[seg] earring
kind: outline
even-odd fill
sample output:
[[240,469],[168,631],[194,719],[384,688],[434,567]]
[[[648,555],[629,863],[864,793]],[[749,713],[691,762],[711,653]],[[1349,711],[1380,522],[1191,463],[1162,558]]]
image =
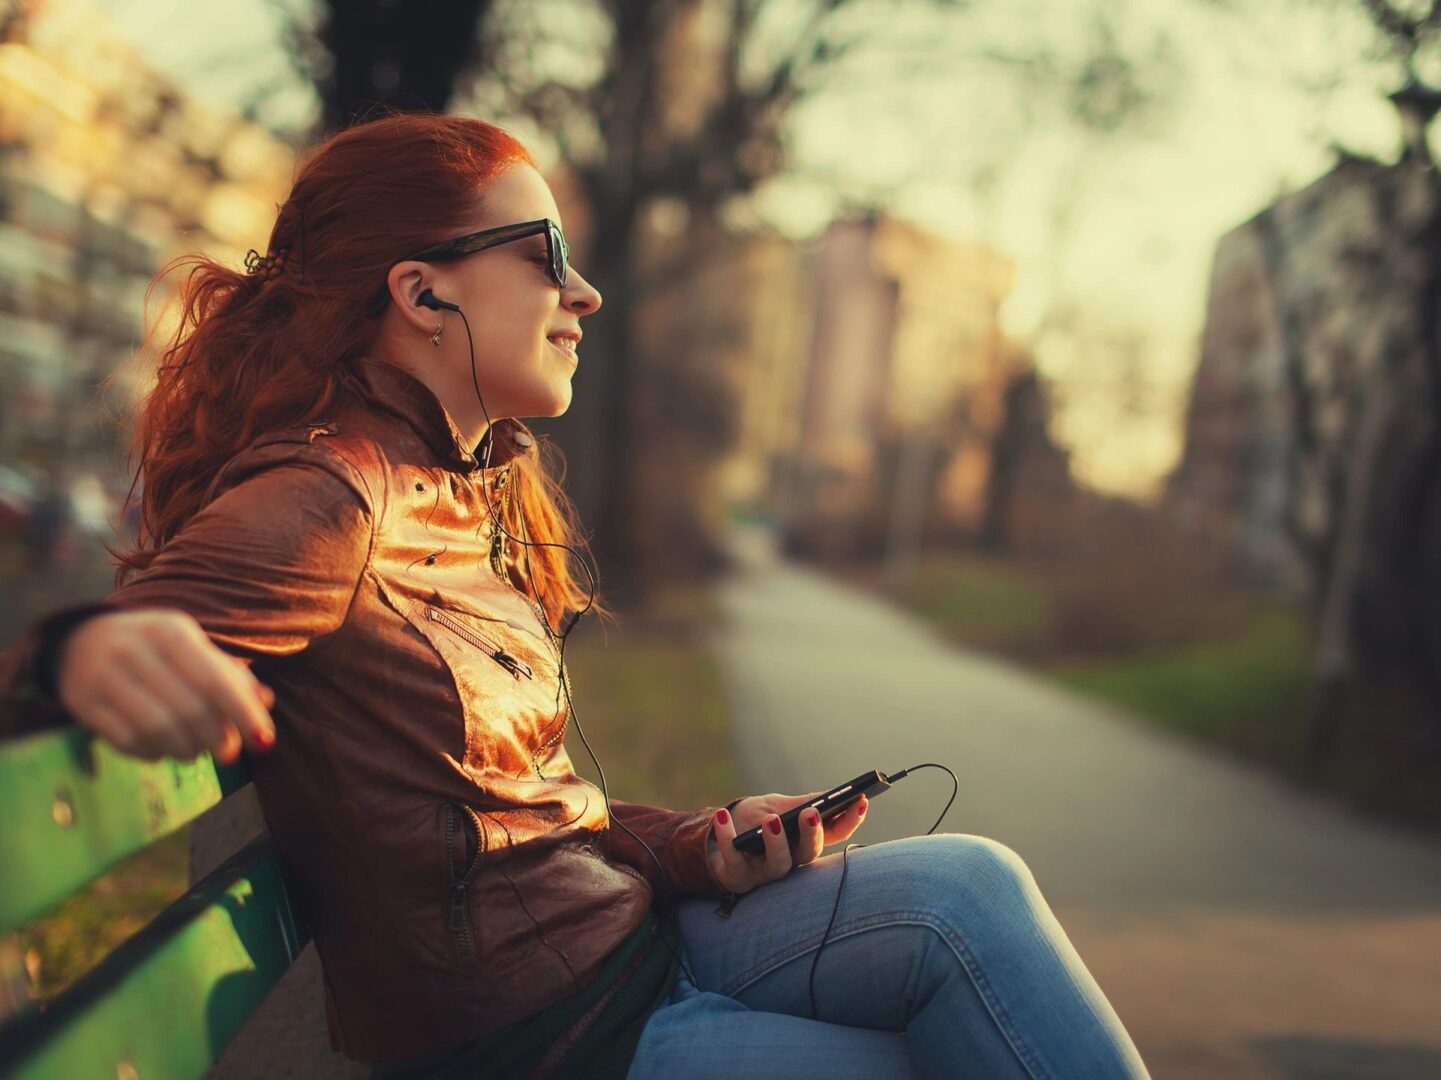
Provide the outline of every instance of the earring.
[[437,325],[433,333],[430,337],[430,340],[433,346],[439,347],[441,341],[441,337],[443,329],[443,324],[437,324]]

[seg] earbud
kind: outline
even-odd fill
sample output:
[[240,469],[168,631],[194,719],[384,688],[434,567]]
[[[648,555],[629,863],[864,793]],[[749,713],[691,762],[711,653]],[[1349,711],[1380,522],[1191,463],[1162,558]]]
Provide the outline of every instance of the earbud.
[[460,309],[456,304],[436,298],[430,289],[426,289],[416,298],[416,305],[433,310],[447,310],[459,313]]

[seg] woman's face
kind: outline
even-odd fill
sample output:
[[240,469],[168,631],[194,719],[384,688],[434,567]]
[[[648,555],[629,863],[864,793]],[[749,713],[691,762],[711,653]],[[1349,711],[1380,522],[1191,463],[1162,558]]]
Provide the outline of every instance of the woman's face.
[[[557,336],[581,334],[580,320],[600,308],[601,295],[571,266],[563,289],[548,274],[546,236],[539,234],[478,252],[455,261],[398,263],[389,274],[395,304],[386,312],[390,350],[436,393],[464,436],[479,438],[486,418],[555,416],[566,412],[572,397],[571,379],[579,361],[574,352],[556,343]],[[484,192],[485,209],[458,234],[547,217],[563,225],[550,188],[533,167],[520,162],[504,171]],[[484,413],[477,402],[464,323],[458,313],[419,308],[413,300],[428,287],[437,298],[459,305],[468,320],[474,341],[476,375],[484,401]],[[437,325],[443,328],[439,347],[433,347],[429,337]]]

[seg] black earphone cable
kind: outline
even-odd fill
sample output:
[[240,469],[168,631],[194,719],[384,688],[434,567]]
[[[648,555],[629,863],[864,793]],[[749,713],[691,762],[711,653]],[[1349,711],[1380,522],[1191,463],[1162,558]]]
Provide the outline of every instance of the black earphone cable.
[[[567,717],[572,720],[599,774],[607,811],[607,821],[617,823],[644,848],[655,863],[661,879],[665,881],[665,871],[657,855],[640,836],[612,815],[604,771],[580,724],[571,696],[564,664],[565,644],[570,632],[583,614],[592,606],[596,591],[595,576],[587,560],[573,546],[552,542],[529,541],[523,506],[517,503],[525,539],[516,537],[505,528],[490,499],[488,488],[482,476],[481,488],[494,527],[503,535],[523,547],[526,561],[526,584],[528,589],[534,590],[529,561],[529,546],[561,547],[575,556],[587,574],[590,589],[585,606],[567,619],[558,644],[559,680],[567,702]],[[828,939],[836,918],[847,872],[849,850],[869,845],[849,844],[842,851],[842,871],[830,919],[814,954],[809,976],[809,992],[813,1018],[819,1019],[815,990],[815,976],[819,957]],[[487,424],[487,435],[482,474],[488,467],[495,440],[494,429],[479,386],[472,332],[464,312],[458,306],[436,300],[461,316],[470,350],[472,381]],[[886,778],[893,784],[920,768],[932,767],[942,769],[950,775],[953,783],[953,792],[941,814],[925,835],[935,833],[958,794],[958,779],[949,768],[938,763],[924,763],[907,768]],[[660,937],[693,986],[698,986],[695,976],[680,954],[664,937]],[[538,597],[534,597],[546,634],[554,645],[557,639],[546,612]]]
[[[587,560],[573,546],[552,542],[539,542],[516,537],[506,529],[490,498],[488,487],[482,476],[481,488],[493,525],[502,535],[523,546],[527,563],[526,586],[534,591],[534,583],[529,572],[528,550],[530,546],[546,546],[563,548],[575,556],[585,571],[589,582],[589,593],[585,606],[568,619],[559,639],[558,650],[559,681],[566,697],[568,718],[574,721],[578,732],[599,773],[607,814],[607,829],[612,821],[630,834],[647,852],[656,865],[661,881],[665,881],[665,870],[658,857],[646,842],[623,822],[615,818],[609,805],[608,786],[603,769],[581,726],[572,701],[564,664],[565,642],[579,619],[592,606],[596,591],[596,580]],[[458,306],[450,305],[461,317],[467,336],[471,360],[470,368],[477,398],[487,423],[487,436],[482,473],[488,468],[495,440],[494,429],[479,386],[472,331],[465,313]],[[696,983],[694,975],[682,955],[661,935],[659,939],[672,954],[692,984]],[[556,641],[556,636],[543,605],[533,591],[531,595],[540,609],[541,623],[553,645]],[[520,507],[521,520],[524,521],[524,509]]]
[[[828,923],[814,954],[809,974],[808,985],[813,1019],[820,1019],[816,1001],[815,978],[819,957],[828,939],[835,922],[848,866],[848,855],[850,850],[870,846],[862,844],[848,844],[842,851],[842,871],[833,908]],[[940,825],[955,799],[958,792],[958,779],[948,767],[937,763],[924,763],[904,769],[886,777],[892,786],[910,773],[925,767],[940,768],[949,774],[953,782],[953,793],[933,826],[923,835],[931,835]]]

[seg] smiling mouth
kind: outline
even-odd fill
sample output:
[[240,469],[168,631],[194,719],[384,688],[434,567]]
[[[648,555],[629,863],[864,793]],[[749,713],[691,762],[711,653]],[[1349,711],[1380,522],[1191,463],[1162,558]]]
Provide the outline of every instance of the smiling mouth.
[[547,339],[551,345],[574,361],[578,361],[578,355],[575,340],[567,338],[562,338],[556,339]]

